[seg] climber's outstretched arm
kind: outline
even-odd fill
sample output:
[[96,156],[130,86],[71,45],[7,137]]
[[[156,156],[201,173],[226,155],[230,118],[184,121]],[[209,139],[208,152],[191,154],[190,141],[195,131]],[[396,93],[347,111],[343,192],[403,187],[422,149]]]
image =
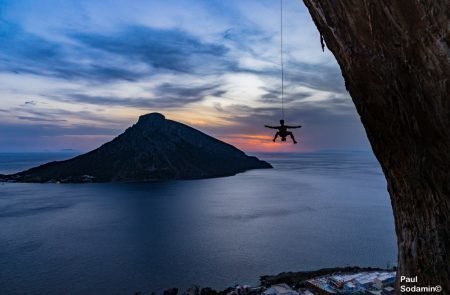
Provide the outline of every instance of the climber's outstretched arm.
[[264,127],[273,129],[277,129],[277,127],[266,125],[264,125]]
[[303,126],[299,125],[297,126],[285,126],[288,128],[293,129],[300,128]]

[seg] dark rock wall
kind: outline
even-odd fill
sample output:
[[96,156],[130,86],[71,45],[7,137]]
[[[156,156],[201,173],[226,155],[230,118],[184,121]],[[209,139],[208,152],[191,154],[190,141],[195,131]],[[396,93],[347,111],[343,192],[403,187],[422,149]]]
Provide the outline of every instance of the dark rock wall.
[[347,87],[355,104],[375,154],[380,162],[386,177],[394,213],[399,252],[398,259],[399,275],[418,276],[420,286],[441,284],[446,295],[450,292],[449,279],[450,275],[449,242],[450,226],[449,222],[450,142],[449,108],[450,94],[448,85],[449,37],[448,27],[449,23],[450,1],[444,0],[303,0],[328,48],[333,52],[341,68]]

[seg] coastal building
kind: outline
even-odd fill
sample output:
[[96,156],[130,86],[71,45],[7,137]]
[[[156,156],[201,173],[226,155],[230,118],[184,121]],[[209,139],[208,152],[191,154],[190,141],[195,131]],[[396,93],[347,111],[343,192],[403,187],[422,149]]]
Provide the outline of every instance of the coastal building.
[[382,290],[382,295],[394,295],[395,293],[395,289],[391,286],[387,287]]
[[379,273],[377,272],[366,272],[368,273],[363,273],[354,280],[357,285],[364,288],[368,288],[372,286],[374,284],[374,280],[378,277]]
[[298,291],[299,295],[313,295],[315,294],[310,291],[311,290],[306,289],[302,289]]
[[334,287],[330,285],[327,277],[319,277],[317,278],[311,279],[306,281],[305,285],[309,287],[309,288],[313,290],[314,294],[324,295],[333,294],[337,294],[337,293]]
[[[356,274],[346,274],[334,275],[329,277],[328,281],[330,285],[337,289],[342,289],[353,280],[361,275],[358,273]],[[352,287],[350,284],[348,287]]]
[[349,293],[354,293],[359,291],[359,288],[352,282],[348,282],[346,283],[345,283],[343,288],[344,292]]
[[344,274],[337,274],[329,276],[325,276],[312,279],[306,281],[306,285],[317,294],[359,294],[384,295],[383,292],[390,295],[391,288],[386,290],[386,287],[391,287],[395,282],[396,272],[358,272],[360,273]]
[[391,286],[395,283],[396,275],[396,273],[394,272],[384,272],[386,273],[382,273],[374,280],[374,284],[378,289],[382,289],[386,287]]
[[264,295],[299,295],[299,293],[286,284],[276,284],[278,285],[274,285],[269,288],[262,293]]

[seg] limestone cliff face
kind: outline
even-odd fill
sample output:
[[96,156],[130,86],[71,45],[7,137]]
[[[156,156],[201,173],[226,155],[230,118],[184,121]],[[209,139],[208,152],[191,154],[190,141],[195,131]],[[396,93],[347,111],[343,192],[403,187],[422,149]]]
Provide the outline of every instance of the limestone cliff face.
[[304,0],[320,33],[340,65],[347,87],[355,104],[375,154],[381,164],[388,182],[395,219],[399,253],[398,257],[399,275],[418,276],[420,286],[441,284],[446,295],[450,292],[449,278],[450,196],[449,190],[450,174],[450,141],[449,108],[450,94],[448,85],[449,69],[449,0]]

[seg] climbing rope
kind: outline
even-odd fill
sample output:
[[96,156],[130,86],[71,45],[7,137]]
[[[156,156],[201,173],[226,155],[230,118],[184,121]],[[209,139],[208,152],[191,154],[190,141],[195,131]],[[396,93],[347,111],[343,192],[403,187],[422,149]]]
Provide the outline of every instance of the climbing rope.
[[281,71],[281,106],[282,120],[284,120],[284,71],[283,51],[283,0],[280,0],[280,51]]

